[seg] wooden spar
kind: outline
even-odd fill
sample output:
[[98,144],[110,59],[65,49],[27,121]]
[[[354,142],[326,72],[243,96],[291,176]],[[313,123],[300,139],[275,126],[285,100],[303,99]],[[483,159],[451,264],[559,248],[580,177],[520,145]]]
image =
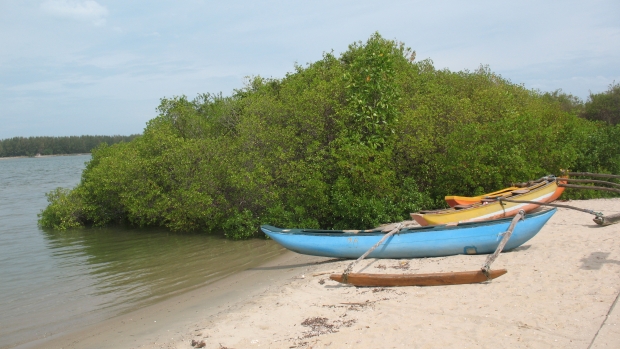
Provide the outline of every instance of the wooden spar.
[[343,278],[345,284],[346,282],[347,284],[348,276],[352,270],[353,266],[357,263],[362,260],[366,257],[380,245],[387,239],[397,232],[401,229],[402,225],[401,223],[397,224],[394,229],[393,229],[367,251],[355,261],[350,264],[345,270],[342,275],[342,280]]
[[587,189],[594,190],[609,191],[613,192],[620,193],[620,189],[611,188],[595,186],[586,186],[574,185],[568,184],[558,183],[558,186],[561,187],[571,188],[578,189]]
[[515,227],[519,220],[524,219],[525,215],[525,210],[520,210],[515,216],[512,220],[507,231],[505,232],[503,237],[499,244],[494,253],[488,256],[481,270],[482,272],[490,278],[490,267],[491,265],[499,255],[510,238]]
[[597,173],[579,172],[570,172],[566,173],[563,173],[569,176],[586,176],[604,178],[620,178],[620,175],[602,174]]
[[596,217],[592,220],[599,225],[604,226],[610,225],[615,223],[620,222],[620,214],[617,214],[605,216],[601,213],[586,209],[583,209],[567,205],[547,203],[542,203],[531,201],[514,200],[502,198],[500,198],[499,201],[507,201],[517,203],[528,203],[537,204],[542,206],[546,206],[566,208],[575,210],[591,214]]
[[567,182],[586,183],[590,183],[605,184],[613,186],[620,187],[620,184],[607,181],[598,180],[584,179],[574,179],[562,178],[562,180],[560,181]]
[[559,204],[551,203],[544,203],[536,201],[516,200],[504,198],[500,198],[497,200],[501,202],[503,201],[515,203],[521,203],[534,204],[542,206],[547,206],[554,207],[571,209],[591,214],[597,216],[602,216],[602,213],[596,212],[592,210],[579,208],[568,205]]
[[383,287],[406,286],[430,286],[453,285],[479,283],[494,279],[507,273],[507,269],[500,269],[498,270],[491,270],[488,277],[481,270],[475,271],[439,273],[417,274],[377,274],[355,273],[348,274],[346,283],[343,279],[343,275],[339,274],[334,274],[330,275],[330,279],[340,282],[356,286]]

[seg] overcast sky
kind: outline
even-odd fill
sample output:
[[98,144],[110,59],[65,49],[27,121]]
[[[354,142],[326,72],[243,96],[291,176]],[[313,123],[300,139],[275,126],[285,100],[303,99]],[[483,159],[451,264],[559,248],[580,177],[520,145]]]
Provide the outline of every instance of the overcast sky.
[[55,0],[0,0],[0,139],[21,136],[111,135],[141,133],[147,121],[155,117],[160,98],[184,94],[191,98],[203,92],[221,92],[229,96],[233,89],[243,87],[244,77],[252,75],[279,78],[292,71],[296,62],[302,65],[321,59],[323,52],[341,53],[353,42],[367,39],[376,30],[385,38],[399,40],[418,52],[416,60],[431,58],[437,68],[447,68],[453,71],[476,68],[483,64],[515,83],[543,91],[563,90],[585,100],[590,93],[604,92],[613,81],[620,82],[620,0],[560,1],[365,1],[279,1]]

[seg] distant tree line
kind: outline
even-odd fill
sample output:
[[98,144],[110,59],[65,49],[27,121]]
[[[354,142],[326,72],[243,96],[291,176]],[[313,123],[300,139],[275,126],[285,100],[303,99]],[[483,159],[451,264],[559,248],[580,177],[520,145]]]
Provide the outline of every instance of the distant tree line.
[[138,136],[136,134],[127,136],[116,135],[112,136],[94,136],[90,135],[59,137],[49,137],[45,136],[39,137],[16,137],[0,140],[0,157],[26,156],[47,155],[89,153],[103,142],[109,145],[130,141]]
[[585,103],[578,97],[569,94],[563,93],[561,89],[552,92],[548,92],[543,95],[546,100],[558,102],[562,110],[572,113],[582,118],[594,121],[601,121],[611,125],[616,125],[620,123],[620,84],[614,82],[609,86],[607,91],[601,93],[595,94],[590,93],[589,97]]

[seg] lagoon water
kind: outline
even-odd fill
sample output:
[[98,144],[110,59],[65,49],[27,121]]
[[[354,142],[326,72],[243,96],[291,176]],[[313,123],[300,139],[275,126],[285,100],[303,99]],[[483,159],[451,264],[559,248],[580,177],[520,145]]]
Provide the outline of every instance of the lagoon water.
[[40,229],[37,225],[37,214],[48,204],[44,194],[57,187],[72,188],[78,183],[86,162],[90,159],[89,155],[22,158],[0,160],[0,348],[9,348],[61,333],[143,307],[204,285],[243,270],[259,265],[284,253],[284,249],[272,241],[257,239],[246,241],[229,241],[216,236],[201,234],[176,234],[160,229],[130,229],[117,227],[101,229],[80,229],[61,232]]

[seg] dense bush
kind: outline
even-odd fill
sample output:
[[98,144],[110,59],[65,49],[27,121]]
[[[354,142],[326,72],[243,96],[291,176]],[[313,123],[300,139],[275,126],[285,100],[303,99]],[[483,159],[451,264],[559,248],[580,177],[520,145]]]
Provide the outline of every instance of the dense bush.
[[588,100],[585,105],[585,109],[582,114],[582,117],[590,120],[594,120],[606,122],[609,124],[614,125],[620,124],[620,84],[614,84],[616,83],[610,85],[608,91],[603,93],[595,94],[590,93]]
[[[415,62],[413,53],[402,44],[373,34],[367,42],[354,43],[339,58],[328,52],[323,59],[295,70],[281,79],[250,78],[245,87],[228,96],[206,94],[189,101],[185,96],[161,100],[160,115],[148,123],[143,135],[131,142],[96,148],[79,184],[73,191],[50,194],[50,206],[41,214],[40,225],[58,228],[121,223],[139,226],[165,226],[173,230],[199,230],[223,233],[234,240],[254,236],[262,223],[291,227],[326,228],[367,228],[386,222],[405,219],[411,211],[443,205],[444,194],[470,195],[477,194],[565,169],[603,172],[618,171],[620,164],[620,129],[582,119],[555,96],[525,89],[506,80],[483,67],[475,71],[453,72],[435,69],[430,60]],[[59,206],[59,199],[70,203]]]

